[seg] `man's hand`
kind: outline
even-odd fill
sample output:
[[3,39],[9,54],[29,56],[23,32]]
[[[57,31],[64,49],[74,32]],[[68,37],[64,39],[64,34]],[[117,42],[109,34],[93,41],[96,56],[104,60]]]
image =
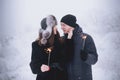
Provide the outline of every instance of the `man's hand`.
[[73,28],[69,31],[67,39],[71,39],[73,35],[73,32],[74,28]]
[[42,72],[45,72],[50,70],[50,67],[48,65],[42,64],[41,69]]

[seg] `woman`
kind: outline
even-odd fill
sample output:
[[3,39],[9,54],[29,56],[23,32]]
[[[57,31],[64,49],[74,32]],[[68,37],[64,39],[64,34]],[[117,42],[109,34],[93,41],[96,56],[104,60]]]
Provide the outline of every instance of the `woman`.
[[64,74],[63,61],[63,57],[61,53],[62,49],[61,51],[60,37],[59,33],[56,28],[57,23],[56,18],[52,15],[50,15],[48,16],[41,21],[41,29],[39,31],[39,38],[37,40],[32,43],[32,53],[30,65],[31,69],[34,74],[37,74],[37,76],[36,80],[64,80],[66,79]]

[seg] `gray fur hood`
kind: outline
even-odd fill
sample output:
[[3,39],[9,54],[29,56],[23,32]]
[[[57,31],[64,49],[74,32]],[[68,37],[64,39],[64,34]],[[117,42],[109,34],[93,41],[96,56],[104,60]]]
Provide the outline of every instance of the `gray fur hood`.
[[42,23],[46,25],[46,28],[44,30],[42,27],[44,26],[41,26],[41,28],[39,31],[40,34],[42,34],[41,39],[42,37],[41,42],[41,44],[46,44],[47,43],[47,39],[51,36],[52,32],[52,28],[57,25],[57,21],[55,17],[56,16],[50,15],[44,18],[47,19],[44,21],[46,22]]

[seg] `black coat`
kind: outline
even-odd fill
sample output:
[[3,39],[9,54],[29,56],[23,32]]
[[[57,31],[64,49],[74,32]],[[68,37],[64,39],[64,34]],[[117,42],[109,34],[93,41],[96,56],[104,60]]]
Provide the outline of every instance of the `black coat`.
[[50,71],[45,72],[41,72],[40,68],[42,64],[46,64],[47,66],[48,62],[48,55],[45,51],[46,48],[50,47],[49,45],[45,46],[42,46],[38,45],[38,41],[34,41],[32,44],[32,52],[30,65],[31,69],[34,74],[37,74],[37,76],[36,80],[65,80],[65,76],[66,77],[64,72],[65,72],[64,70],[63,59],[62,59],[63,57],[61,53],[61,48],[60,44],[59,39],[55,36],[54,42],[55,40],[53,47],[54,45],[54,47],[51,53],[50,62]]
[[[64,50],[63,50],[66,56],[66,64],[68,65],[66,65],[68,76],[68,80],[92,80],[92,72],[91,65],[95,64],[97,62],[98,58],[98,56],[94,42],[91,36],[87,34],[82,32],[82,30],[78,25],[73,32],[73,34],[72,39],[67,39],[65,35],[64,38],[65,42],[63,46],[64,48]],[[84,50],[82,49],[83,47],[83,42],[82,35],[86,35],[87,37],[85,41]]]

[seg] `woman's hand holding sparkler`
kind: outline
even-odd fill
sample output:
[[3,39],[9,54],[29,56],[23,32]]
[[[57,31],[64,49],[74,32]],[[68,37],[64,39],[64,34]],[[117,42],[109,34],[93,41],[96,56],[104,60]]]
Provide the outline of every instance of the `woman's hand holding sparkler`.
[[50,67],[48,65],[42,64],[41,69],[42,72],[45,72],[50,70]]

